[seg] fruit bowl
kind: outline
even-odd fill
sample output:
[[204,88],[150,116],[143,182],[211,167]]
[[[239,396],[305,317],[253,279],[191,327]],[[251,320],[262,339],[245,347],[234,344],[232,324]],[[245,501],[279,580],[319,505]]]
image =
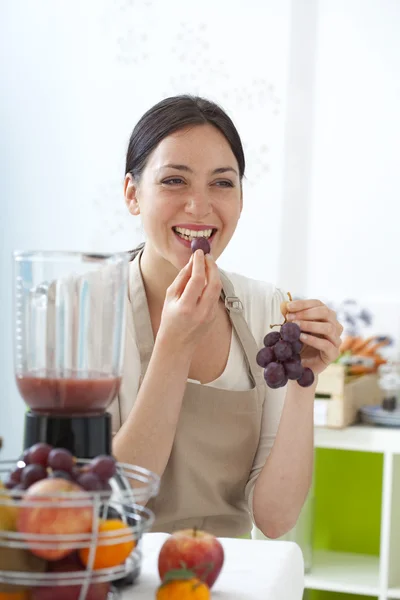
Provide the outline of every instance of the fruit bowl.
[[[116,472],[109,482],[108,490],[92,491],[78,488],[71,482],[56,478],[40,480],[27,489],[0,489],[0,591],[11,592],[29,588],[31,600],[50,600],[53,596],[60,600],[102,600],[116,596],[124,581],[133,581],[140,571],[142,558],[141,545],[142,534],[151,529],[155,516],[144,504],[159,492],[159,477],[144,468],[116,462]],[[0,480],[5,481],[20,462],[0,461]],[[91,461],[79,460],[76,465],[83,469]]]

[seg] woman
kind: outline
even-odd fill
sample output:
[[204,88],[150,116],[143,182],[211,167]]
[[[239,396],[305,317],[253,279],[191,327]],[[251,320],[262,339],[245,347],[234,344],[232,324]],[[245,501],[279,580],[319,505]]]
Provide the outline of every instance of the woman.
[[[220,271],[215,263],[234,234],[243,207],[242,180],[246,164],[240,138],[230,118],[215,104],[199,97],[179,96],[162,101],[142,116],[131,136],[126,159],[125,200],[130,214],[141,217],[147,240],[136,252],[130,266],[128,317],[123,382],[118,402],[113,403],[114,433],[113,451],[120,461],[143,466],[161,475],[161,491],[151,506],[157,515],[154,530],[167,532],[196,526],[220,536],[239,536],[249,533],[253,522],[269,538],[278,538],[294,526],[309,490],[313,463],[313,404],[316,382],[307,389],[292,381],[283,389],[268,389],[255,357],[271,324],[283,322],[279,306],[288,297],[273,285]],[[342,329],[334,313],[317,300],[292,301],[288,318],[300,324],[304,342],[303,361],[317,376],[337,357]],[[191,239],[198,235],[209,238],[211,255],[191,251]]]

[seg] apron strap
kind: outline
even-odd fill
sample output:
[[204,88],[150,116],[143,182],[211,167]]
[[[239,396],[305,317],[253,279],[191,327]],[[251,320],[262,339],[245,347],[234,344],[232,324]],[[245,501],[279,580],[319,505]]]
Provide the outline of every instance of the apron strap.
[[235,295],[235,291],[232,283],[223,270],[220,270],[220,275],[223,286],[221,296],[229,313],[230,318],[239,340],[243,349],[244,353],[251,377],[255,386],[260,385],[261,375],[262,371],[256,361],[256,357],[259,349],[246,321],[243,314],[243,305],[240,299]]
[[149,310],[143,281],[140,266],[141,251],[132,262],[129,274],[129,291],[134,328],[136,333],[137,344],[140,356],[141,368],[141,375],[140,380],[142,380],[146,371],[150,360],[154,345],[154,338]]

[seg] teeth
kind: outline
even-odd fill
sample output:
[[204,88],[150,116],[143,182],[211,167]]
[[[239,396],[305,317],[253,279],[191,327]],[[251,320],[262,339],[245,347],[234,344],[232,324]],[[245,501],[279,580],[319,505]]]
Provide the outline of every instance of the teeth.
[[212,229],[203,230],[199,231],[187,229],[185,228],[175,227],[174,230],[186,239],[191,240],[197,237],[202,237],[209,238],[212,234]]

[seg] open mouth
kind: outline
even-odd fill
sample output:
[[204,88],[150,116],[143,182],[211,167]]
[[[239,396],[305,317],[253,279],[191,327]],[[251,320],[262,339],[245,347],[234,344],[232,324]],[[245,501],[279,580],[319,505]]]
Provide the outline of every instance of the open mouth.
[[184,228],[178,227],[172,227],[174,232],[180,239],[184,240],[189,243],[194,239],[198,237],[203,237],[209,240],[213,238],[218,229],[214,228],[199,230],[192,230]]

